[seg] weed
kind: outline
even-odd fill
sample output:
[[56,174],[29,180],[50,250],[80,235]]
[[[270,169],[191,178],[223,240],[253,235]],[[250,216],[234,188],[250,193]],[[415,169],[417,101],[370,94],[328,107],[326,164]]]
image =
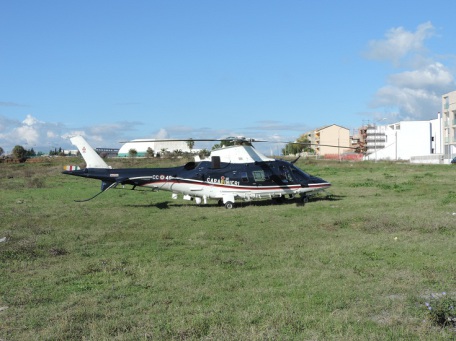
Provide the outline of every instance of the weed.
[[350,221],[344,220],[336,220],[334,223],[335,226],[344,229],[342,228],[346,228],[350,227]]
[[444,292],[440,294],[432,294],[428,302],[425,302],[425,305],[429,313],[431,321],[436,324],[443,327],[448,326],[452,327],[456,326],[456,299],[452,298]]
[[396,217],[389,215],[373,215],[366,218],[363,223],[362,227],[364,231],[371,232],[381,233],[388,232],[392,232],[398,229],[399,225],[399,221]]
[[17,241],[13,239],[8,241],[5,247],[0,248],[0,262],[15,261],[23,261],[32,260],[38,257],[38,250],[36,242],[36,239],[32,237],[33,238],[27,238]]
[[451,191],[443,198],[442,203],[443,205],[447,205],[452,203],[456,203],[456,192]]
[[68,251],[66,249],[59,247],[51,247],[53,248],[49,249],[49,254],[53,256],[60,256],[68,254]]
[[41,188],[45,187],[45,181],[43,178],[37,177],[30,177],[32,178],[28,178],[26,182],[26,187],[29,188]]
[[351,183],[351,187],[372,187],[376,186],[376,185],[373,179],[369,178],[361,182],[356,182],[352,184]]

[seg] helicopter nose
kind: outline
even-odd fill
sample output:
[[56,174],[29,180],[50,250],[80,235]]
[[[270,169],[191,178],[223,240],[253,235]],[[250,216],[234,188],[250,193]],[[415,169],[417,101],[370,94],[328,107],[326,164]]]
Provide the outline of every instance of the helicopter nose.
[[330,187],[331,185],[331,183],[323,179],[318,177],[312,176],[310,182],[309,181],[309,186],[314,187],[319,187],[323,188]]

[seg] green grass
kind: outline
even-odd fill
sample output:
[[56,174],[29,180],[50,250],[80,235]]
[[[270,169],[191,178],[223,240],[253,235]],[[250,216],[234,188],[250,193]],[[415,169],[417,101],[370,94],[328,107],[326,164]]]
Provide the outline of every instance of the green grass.
[[[446,292],[450,295],[456,294],[456,267],[454,252],[456,241],[456,193],[453,183],[454,167],[441,165],[413,165],[388,163],[300,162],[300,167],[333,183],[331,198],[318,197],[301,208],[290,202],[276,206],[265,201],[238,204],[237,209],[227,210],[214,204],[198,207],[191,202],[171,199],[169,192],[111,190],[89,202],[77,203],[72,200],[88,198],[99,191],[99,182],[61,175],[59,160],[45,165],[0,165],[1,207],[0,238],[6,237],[8,241],[0,243],[0,339],[9,340],[197,340],[202,339],[231,340],[381,340],[390,339],[453,340],[456,336],[453,329],[432,324],[425,302],[432,293]],[[140,166],[147,161],[137,160],[133,162],[124,160],[116,165]],[[148,165],[152,167],[183,163],[179,161],[168,160]]]

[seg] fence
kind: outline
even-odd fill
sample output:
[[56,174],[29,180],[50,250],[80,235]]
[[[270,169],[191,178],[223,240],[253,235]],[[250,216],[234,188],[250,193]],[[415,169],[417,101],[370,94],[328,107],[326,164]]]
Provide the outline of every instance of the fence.
[[325,159],[332,160],[353,161],[362,161],[363,157],[363,155],[361,154],[356,154],[352,153],[354,154],[326,154],[322,157]]

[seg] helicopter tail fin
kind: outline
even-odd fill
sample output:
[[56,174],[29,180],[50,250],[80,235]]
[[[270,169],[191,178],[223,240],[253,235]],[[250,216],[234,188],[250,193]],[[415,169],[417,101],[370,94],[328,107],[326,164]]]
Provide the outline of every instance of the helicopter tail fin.
[[112,168],[105,163],[105,162],[98,154],[87,142],[82,136],[75,136],[70,139],[71,143],[76,146],[84,159],[86,163],[86,168]]

